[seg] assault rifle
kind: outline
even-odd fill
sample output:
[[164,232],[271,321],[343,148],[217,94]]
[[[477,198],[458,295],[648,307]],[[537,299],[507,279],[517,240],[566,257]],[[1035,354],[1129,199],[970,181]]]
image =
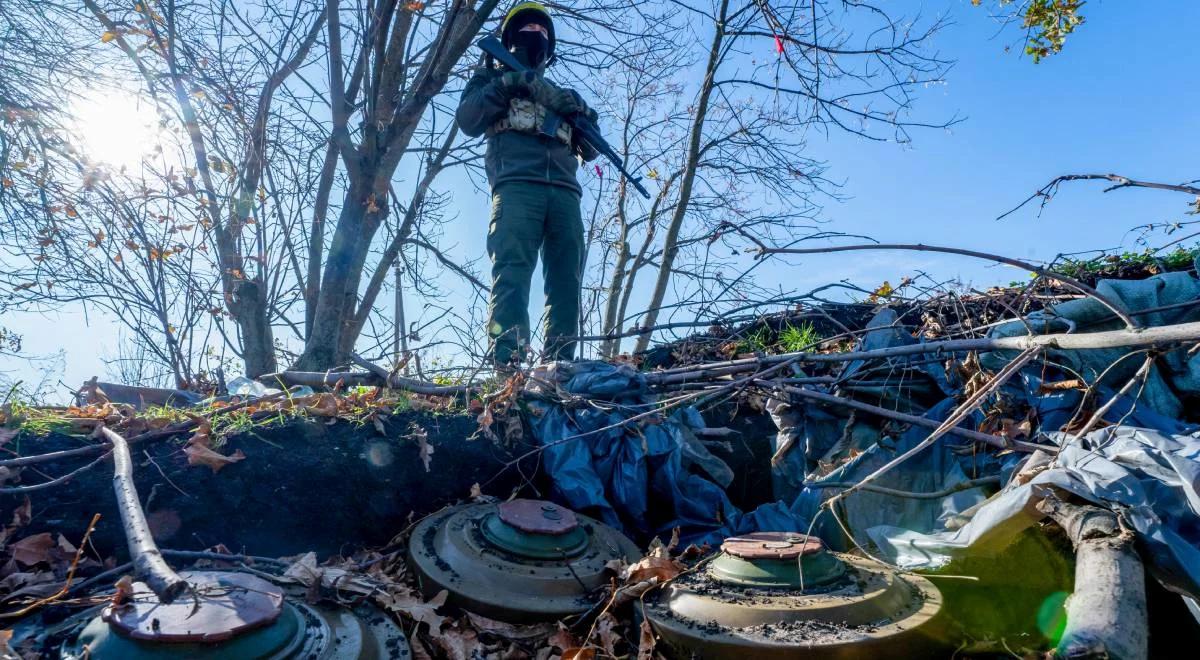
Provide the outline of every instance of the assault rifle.
[[[648,200],[652,196],[641,184],[641,177],[636,177],[626,170],[623,160],[603,138],[597,126],[585,117],[578,115],[563,117],[547,110],[545,122],[539,132],[552,136],[556,134],[559,123],[565,122],[572,127],[575,134],[592,149],[609,160],[621,175],[640,193]],[[476,45],[487,54],[511,70],[517,72],[524,72],[530,69],[518,61],[502,44],[494,35],[479,40]]]

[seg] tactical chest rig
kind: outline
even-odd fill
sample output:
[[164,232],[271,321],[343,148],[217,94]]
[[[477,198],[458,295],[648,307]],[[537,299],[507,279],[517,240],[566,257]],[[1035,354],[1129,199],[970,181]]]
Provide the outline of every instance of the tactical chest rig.
[[569,146],[572,144],[572,127],[561,120],[557,114],[550,112],[542,105],[528,98],[514,98],[510,99],[507,114],[496,121],[488,130],[489,137],[504,131],[515,131],[535,135],[542,135],[560,141]]

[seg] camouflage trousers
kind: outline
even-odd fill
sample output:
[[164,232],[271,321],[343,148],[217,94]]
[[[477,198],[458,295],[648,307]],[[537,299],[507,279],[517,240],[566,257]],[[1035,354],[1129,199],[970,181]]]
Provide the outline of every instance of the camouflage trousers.
[[489,310],[488,333],[494,341],[494,358],[497,364],[507,364],[520,358],[520,351],[529,344],[530,330],[528,307],[532,275],[540,252],[544,279],[545,309],[545,356],[553,361],[574,359],[576,343],[572,338],[578,334],[584,241],[579,194],[565,187],[539,183],[510,181],[502,183],[493,190],[491,219],[487,241],[487,250],[492,263],[492,279]]

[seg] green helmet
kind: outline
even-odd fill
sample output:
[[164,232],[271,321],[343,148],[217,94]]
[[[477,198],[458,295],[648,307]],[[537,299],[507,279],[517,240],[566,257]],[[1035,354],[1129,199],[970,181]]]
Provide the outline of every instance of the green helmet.
[[508,11],[501,25],[501,41],[506,48],[511,48],[513,44],[515,35],[519,28],[529,23],[536,23],[545,27],[548,35],[548,43],[545,63],[548,64],[554,60],[556,39],[554,25],[548,10],[540,2],[527,1],[517,3]]

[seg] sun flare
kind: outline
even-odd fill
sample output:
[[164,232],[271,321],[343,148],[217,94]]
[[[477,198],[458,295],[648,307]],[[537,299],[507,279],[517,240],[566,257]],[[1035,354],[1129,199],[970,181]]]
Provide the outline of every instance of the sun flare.
[[76,101],[72,108],[72,114],[75,118],[73,129],[79,149],[89,160],[120,170],[133,170],[162,150],[162,138],[157,114],[151,103],[132,94],[113,92],[90,94]]

